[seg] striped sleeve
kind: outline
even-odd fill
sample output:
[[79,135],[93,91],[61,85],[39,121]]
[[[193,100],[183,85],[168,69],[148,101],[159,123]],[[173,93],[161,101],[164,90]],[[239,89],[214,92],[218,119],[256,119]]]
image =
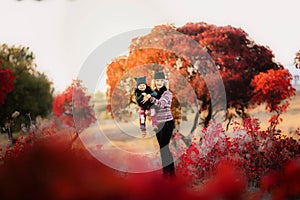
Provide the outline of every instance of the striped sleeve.
[[150,102],[155,104],[156,105],[161,108],[167,107],[171,107],[172,99],[172,93],[169,91],[165,91],[162,95],[160,99],[157,99],[153,97],[150,98]]

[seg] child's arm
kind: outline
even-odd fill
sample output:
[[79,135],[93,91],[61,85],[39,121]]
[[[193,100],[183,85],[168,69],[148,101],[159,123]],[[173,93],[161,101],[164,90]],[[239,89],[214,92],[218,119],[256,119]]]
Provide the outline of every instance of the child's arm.
[[141,102],[143,98],[143,95],[142,94],[138,96],[136,96],[136,100],[137,102]]
[[143,100],[144,96],[145,93],[143,93],[135,92],[135,97],[137,102],[139,103]]

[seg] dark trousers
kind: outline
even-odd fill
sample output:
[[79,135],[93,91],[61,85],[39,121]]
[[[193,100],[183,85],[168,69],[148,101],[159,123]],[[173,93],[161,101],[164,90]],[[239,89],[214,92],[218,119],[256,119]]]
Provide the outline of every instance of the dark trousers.
[[174,122],[173,120],[160,124],[158,124],[158,128],[159,132],[157,132],[156,137],[160,147],[160,153],[162,162],[163,170],[163,174],[167,176],[174,176],[175,174],[174,161],[172,153],[170,151],[169,146],[170,140],[172,136],[174,127]]

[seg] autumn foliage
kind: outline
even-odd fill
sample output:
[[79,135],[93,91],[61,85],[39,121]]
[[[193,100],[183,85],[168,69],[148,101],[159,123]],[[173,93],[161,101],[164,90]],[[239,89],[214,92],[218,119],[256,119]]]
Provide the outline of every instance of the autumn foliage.
[[[138,174],[122,173],[107,167],[90,155],[88,151],[82,147],[68,148],[68,142],[57,129],[51,125],[40,129],[40,134],[26,136],[18,139],[16,145],[7,150],[5,156],[0,158],[0,199],[7,199],[87,199],[159,199],[163,198],[178,199],[255,199],[261,199],[270,196],[274,199],[292,199],[300,196],[299,181],[300,168],[299,157],[300,150],[299,141],[288,137],[277,137],[269,135],[266,131],[261,131],[257,120],[251,120],[244,123],[243,129],[237,128],[234,133],[235,137],[230,139],[219,125],[213,124],[201,131],[202,140],[195,140],[188,150],[180,159],[176,167],[177,177],[173,179],[166,179],[158,172]],[[251,191],[249,183],[257,183],[256,190]],[[187,178],[192,176],[192,182]]]
[[275,70],[271,69],[266,72],[262,72],[257,75],[253,78],[252,83],[251,83],[254,89],[253,91],[254,95],[252,98],[253,102],[259,105],[262,103],[266,103],[266,110],[273,111],[274,111],[278,110],[281,103],[283,99],[287,99],[295,95],[295,90],[291,85],[290,83],[292,79],[292,77],[288,70],[284,69],[279,70]]
[[15,151],[16,155],[12,158],[4,160],[5,162],[0,165],[0,198],[3,199],[159,199],[163,198],[180,199],[196,199],[203,196],[204,192],[196,193],[190,190],[186,182],[182,179],[166,180],[158,173],[140,174],[130,174],[123,176],[116,171],[104,165],[94,158],[84,149],[73,149],[65,148],[67,144],[65,140],[60,140],[58,135],[53,135],[50,137],[37,138],[34,140],[26,140],[24,151]]
[[206,179],[209,175],[213,175],[218,172],[218,166],[223,162],[230,163],[232,167],[236,167],[245,175],[246,181],[249,186],[259,186],[264,187],[264,185],[260,183],[262,177],[271,172],[282,173],[285,165],[300,158],[300,147],[299,140],[292,137],[274,134],[268,130],[266,131],[261,130],[257,119],[246,119],[242,126],[242,128],[240,123],[234,122],[234,131],[230,133],[225,131],[220,124],[215,124],[213,123],[207,128],[202,129],[200,133],[194,134],[192,144],[181,157],[177,167],[177,171],[185,176],[189,177],[193,180]]
[[[15,77],[10,69],[0,69],[0,105],[4,103],[5,99],[5,97],[8,93],[13,91],[14,87],[14,83]],[[1,59],[0,61],[0,67],[1,65]]]
[[5,66],[2,66],[3,64],[2,60],[0,59],[0,93],[0,105],[4,103],[5,97],[8,93],[13,91],[14,87],[14,81],[16,77],[14,76],[12,71],[11,70],[7,68],[2,68]]
[[275,131],[276,126],[283,120],[279,116],[286,111],[289,105],[288,99],[296,94],[294,89],[291,84],[292,77],[288,70],[284,69],[279,70],[275,70],[271,69],[266,72],[262,72],[255,76],[251,83],[254,89],[254,94],[252,98],[252,102],[259,105],[263,103],[266,103],[265,109],[271,112],[273,111],[277,113],[269,119],[270,125],[270,129]]
[[300,68],[300,49],[298,52],[297,51],[294,59],[294,63],[296,67],[296,68]]
[[14,131],[19,131],[22,123],[25,123],[28,127],[29,125],[27,114],[30,113],[31,118],[33,119],[39,116],[42,117],[46,117],[51,112],[53,96],[52,82],[48,78],[46,74],[37,70],[37,65],[35,62],[35,55],[28,47],[20,45],[9,45],[1,42],[0,47],[0,122],[0,126],[3,126],[10,117],[13,112],[18,111],[20,115],[14,122]]
[[[115,120],[126,120],[132,113],[131,105],[135,102],[132,96],[135,85],[133,76],[146,75],[150,86],[154,71],[164,71],[169,81],[169,85],[174,94],[172,111],[175,119],[180,119],[183,107],[190,110],[189,106],[199,103],[198,109],[204,123],[204,127],[199,126],[191,132],[191,144],[182,144],[182,135],[178,129],[172,140],[170,149],[176,159],[176,179],[163,179],[160,170],[149,173],[132,174],[111,169],[92,157],[79,140],[70,149],[70,133],[78,135],[96,121],[91,100],[80,80],[74,80],[68,88],[53,99],[53,118],[28,135],[20,137],[14,145],[0,150],[0,199],[209,199],[297,199],[300,195],[299,179],[300,169],[300,129],[295,130],[294,137],[283,135],[276,127],[281,120],[280,115],[285,112],[289,104],[288,99],[295,95],[295,90],[291,85],[291,74],[280,64],[274,61],[274,55],[269,48],[256,44],[243,30],[229,26],[220,27],[202,22],[198,23],[189,23],[179,28],[169,25],[155,26],[148,35],[132,39],[129,49],[129,54],[114,59],[107,67],[108,103],[107,110],[111,112]],[[266,130],[261,130],[259,120],[248,118],[247,109],[264,103],[266,112],[276,112],[270,119],[270,127]],[[13,90],[14,75],[8,70],[0,70],[0,105],[7,93]],[[241,123],[234,120],[230,123],[232,131],[225,130],[222,125],[211,120],[216,112],[225,112],[224,119],[228,118],[230,108],[242,119]],[[103,145],[98,144],[93,148],[101,155],[105,150]],[[138,165],[146,161],[146,156],[142,160],[132,159],[132,165]],[[118,156],[110,155],[113,159]],[[172,144],[179,144],[175,148]]]
[[60,120],[67,125],[71,127],[76,129],[78,133],[89,127],[90,125],[96,121],[95,114],[94,115],[93,105],[90,104],[90,96],[86,95],[85,91],[79,80],[74,80],[70,86],[62,93],[56,96],[53,102],[53,114]]
[[[130,47],[129,54],[117,58],[107,65],[107,83],[109,86],[107,93],[110,103],[113,99],[113,93],[118,94],[120,98],[114,97],[124,103],[113,106],[121,112],[130,112],[125,110],[131,102],[130,99],[134,85],[133,77],[127,75],[131,71],[143,67],[150,70],[149,66],[158,65],[160,66],[159,70],[164,70],[166,74],[172,74],[172,70],[175,70],[181,74],[192,87],[197,98],[201,103],[199,106],[199,113],[207,113],[202,119],[205,126],[207,126],[210,120],[217,113],[221,111],[227,112],[231,109],[235,110],[235,114],[243,118],[247,117],[247,109],[256,106],[253,103],[253,96],[258,96],[257,91],[253,84],[255,77],[261,73],[267,73],[269,69],[279,74],[283,68],[282,65],[274,61],[274,55],[269,48],[255,43],[246,32],[241,29],[230,26],[222,26],[220,27],[202,22],[197,23],[188,23],[181,27],[176,27],[169,25],[165,25],[155,26],[148,35],[133,38]],[[291,91],[276,97],[275,103],[270,95],[264,97],[265,104],[273,100],[273,105],[277,104],[287,98],[294,95],[292,91],[288,72],[286,71],[280,80],[283,84],[277,84],[276,90],[281,91]],[[186,92],[183,96],[190,98],[190,92]],[[124,76],[128,77],[128,82],[123,81]],[[129,89],[125,92],[123,91],[126,84]],[[274,76],[270,76],[271,81],[276,81]],[[169,87],[173,89],[178,86],[174,84]],[[108,104],[108,110],[111,111],[111,104]],[[175,78],[173,82],[180,83]],[[151,73],[148,77],[151,81]],[[156,71],[152,67],[151,71]],[[173,105],[173,110],[177,109]],[[224,115],[225,119],[229,115]]]

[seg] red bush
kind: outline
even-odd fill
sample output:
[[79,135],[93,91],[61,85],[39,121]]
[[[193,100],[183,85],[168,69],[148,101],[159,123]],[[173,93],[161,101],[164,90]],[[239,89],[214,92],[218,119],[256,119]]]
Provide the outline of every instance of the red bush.
[[[11,70],[9,69],[0,69],[0,105],[4,103],[5,97],[8,93],[12,92],[14,88],[14,81],[16,78],[13,74]],[[0,59],[0,67],[2,63],[2,62]]]
[[270,171],[282,171],[285,164],[300,157],[300,142],[291,137],[272,134],[269,132],[260,130],[258,121],[254,119],[246,119],[244,122],[243,128],[235,128],[231,136],[222,129],[220,125],[216,124],[211,124],[207,129],[203,129],[200,135],[201,139],[197,141],[196,139],[179,160],[177,168],[180,173],[193,179],[204,179],[208,177],[216,171],[216,167],[220,162],[222,160],[230,161],[233,165],[237,166],[244,171],[250,184],[254,186],[258,185],[261,177]]

